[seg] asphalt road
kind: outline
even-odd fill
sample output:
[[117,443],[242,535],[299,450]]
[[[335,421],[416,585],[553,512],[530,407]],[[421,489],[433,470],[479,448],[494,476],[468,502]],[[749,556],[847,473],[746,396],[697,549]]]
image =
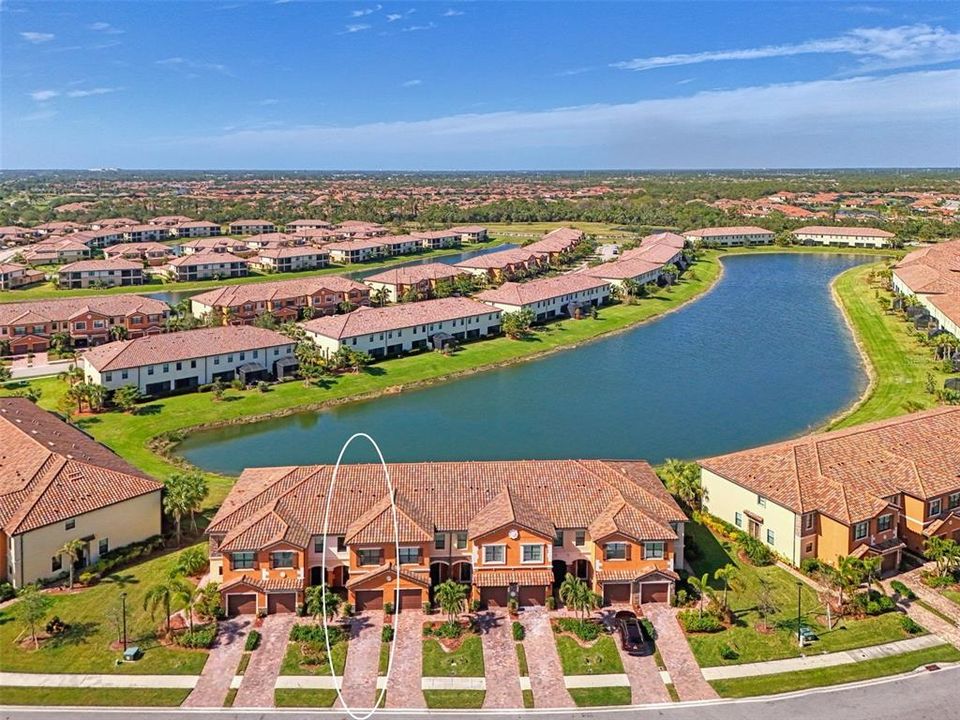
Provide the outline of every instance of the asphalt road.
[[[960,683],[960,666],[930,672],[923,672],[900,677],[770,698],[613,709],[558,711],[550,710],[510,711],[378,711],[372,717],[378,720],[395,720],[426,716],[433,720],[462,719],[469,716],[494,715],[501,717],[529,716],[541,720],[644,720],[648,718],[664,718],[668,720],[879,720],[906,718],[913,720],[960,720],[957,688]],[[227,720],[295,720],[321,717],[333,720],[350,720],[350,716],[341,710],[246,710],[83,708],[0,708],[0,720],[100,720],[107,718],[118,720]],[[361,718],[367,713],[355,712],[356,717]]]

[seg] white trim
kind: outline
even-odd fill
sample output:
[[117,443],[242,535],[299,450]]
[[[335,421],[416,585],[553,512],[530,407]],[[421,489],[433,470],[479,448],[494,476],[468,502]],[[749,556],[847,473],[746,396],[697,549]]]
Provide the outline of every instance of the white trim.
[[[505,543],[498,543],[496,544],[486,544],[482,546],[483,550],[483,560],[482,565],[506,565],[506,554],[507,556],[506,547],[507,547]],[[498,561],[496,560],[488,560],[486,552],[487,548],[497,548],[495,547],[503,548],[503,559]]]
[[[544,558],[543,543],[520,543],[520,560],[521,564],[544,564]],[[523,557],[524,549],[529,547],[540,549],[540,558],[533,560],[524,560]]]

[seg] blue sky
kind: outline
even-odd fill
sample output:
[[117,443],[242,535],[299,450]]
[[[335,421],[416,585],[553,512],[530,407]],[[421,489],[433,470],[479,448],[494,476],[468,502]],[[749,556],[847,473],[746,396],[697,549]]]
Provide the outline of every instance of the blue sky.
[[2,168],[466,169],[689,168],[960,165],[960,3],[496,2],[319,3],[303,1],[29,2],[0,0],[0,151]]

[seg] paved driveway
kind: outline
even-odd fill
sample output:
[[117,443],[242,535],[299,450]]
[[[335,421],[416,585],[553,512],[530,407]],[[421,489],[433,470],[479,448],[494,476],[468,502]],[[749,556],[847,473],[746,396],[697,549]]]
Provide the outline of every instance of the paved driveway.
[[676,618],[676,611],[666,604],[655,603],[643,605],[643,613],[653,623],[657,633],[656,643],[681,701],[716,699],[717,694],[704,678]]
[[601,615],[604,622],[612,627],[614,631],[612,638],[616,645],[631,687],[631,699],[633,704],[642,704],[662,702],[669,702],[670,698],[652,654],[644,656],[631,656],[623,650],[619,633],[617,632],[613,612]]
[[388,708],[425,708],[426,704],[421,690],[422,674],[422,629],[424,618],[422,611],[412,610],[404,610],[395,617],[396,640],[391,674],[388,680],[386,704]]
[[564,677],[551,626],[549,616],[546,611],[540,608],[526,608],[521,614],[520,621],[525,629],[524,645],[527,658],[529,676],[535,704],[537,708],[567,708],[574,707],[574,703],[564,684]]
[[274,688],[287,647],[291,628],[299,618],[293,613],[267,615],[259,629],[262,636],[260,647],[252,653],[251,660],[244,674],[233,707],[274,707]]
[[519,681],[519,664],[514,640],[512,634],[512,621],[505,612],[487,611],[477,615],[477,623],[481,632],[486,682],[486,692],[483,708],[519,708],[523,706],[523,699]]
[[253,624],[253,618],[249,616],[242,616],[219,623],[217,636],[201,675],[194,689],[184,702],[184,707],[222,707],[243,652],[247,635]]
[[[345,703],[351,710],[368,709],[372,708],[376,700],[379,657],[381,642],[381,634],[384,621],[383,612],[375,611],[360,615],[351,619],[351,638],[345,666],[341,691]],[[336,707],[344,706],[338,697]]]

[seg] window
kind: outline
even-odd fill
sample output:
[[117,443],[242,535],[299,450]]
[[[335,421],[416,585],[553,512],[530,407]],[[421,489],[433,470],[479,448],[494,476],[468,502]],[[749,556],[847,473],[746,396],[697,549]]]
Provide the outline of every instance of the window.
[[121,379],[125,380],[129,378],[129,374],[127,370],[122,370],[121,373]]
[[68,519],[65,523],[65,530],[71,530],[75,528],[75,519],[71,518],[72,519]]
[[563,547],[564,543],[564,533],[562,530],[558,530],[554,538],[553,543],[553,547]]
[[805,547],[805,552],[809,554],[813,552],[813,543],[807,543]]
[[59,555],[51,557],[51,572],[59,572],[62,568],[62,557]]
[[521,561],[524,563],[538,563],[543,562],[543,546],[539,544],[525,544],[521,546]]
[[104,378],[106,382],[111,382],[112,380],[112,373],[105,373]]
[[948,499],[948,508],[953,509],[960,506],[960,492],[958,492],[950,495]]
[[656,542],[648,542],[644,543],[644,559],[663,559],[665,555],[665,543],[661,541]]
[[417,547],[400,547],[398,559],[399,564],[419,564],[420,560],[420,549]]
[[942,506],[942,502],[940,498],[936,498],[938,499],[931,500],[928,505],[928,515],[935,516],[941,514]]
[[620,542],[606,543],[604,558],[606,560],[623,560],[627,559],[627,547],[626,543]]
[[251,551],[240,551],[231,554],[231,568],[235,570],[244,569],[253,569],[255,553]]
[[505,545],[484,545],[484,564],[501,564],[505,562]]
[[375,565],[381,564],[381,550],[378,548],[363,548],[357,550],[358,564],[362,566]]
[[859,522],[854,525],[854,540],[860,540],[866,537],[868,533],[869,529],[869,522],[865,521],[863,522]]
[[766,536],[766,542],[771,545],[775,544],[775,532],[771,529],[767,529]]
[[324,540],[323,536],[315,536],[313,544],[314,553],[318,554],[323,553],[324,549]]
[[446,535],[443,533],[436,533],[434,543],[436,550],[444,550],[446,545]]
[[467,532],[458,532],[456,535],[456,542],[455,547],[458,549],[465,549],[467,545]]
[[104,538],[99,540],[98,547],[98,556],[102,556],[106,554],[109,550],[109,542],[108,538]]
[[764,497],[760,495],[757,495],[757,505],[760,507],[766,507],[766,501]]
[[337,552],[342,553],[346,551],[345,536],[337,536]]
[[147,368],[147,374],[150,375],[154,375],[154,365],[153,367],[152,365]]
[[891,528],[893,515],[891,514],[887,514],[879,517],[877,523],[877,532],[883,532],[888,530]]
[[742,527],[743,523],[743,518],[741,513],[739,512],[735,512],[735,525],[738,527]]
[[814,513],[809,513],[804,516],[804,530],[813,530],[814,526],[815,517]]
[[578,547],[582,547],[585,543],[585,530],[575,530],[575,539],[574,544]]

